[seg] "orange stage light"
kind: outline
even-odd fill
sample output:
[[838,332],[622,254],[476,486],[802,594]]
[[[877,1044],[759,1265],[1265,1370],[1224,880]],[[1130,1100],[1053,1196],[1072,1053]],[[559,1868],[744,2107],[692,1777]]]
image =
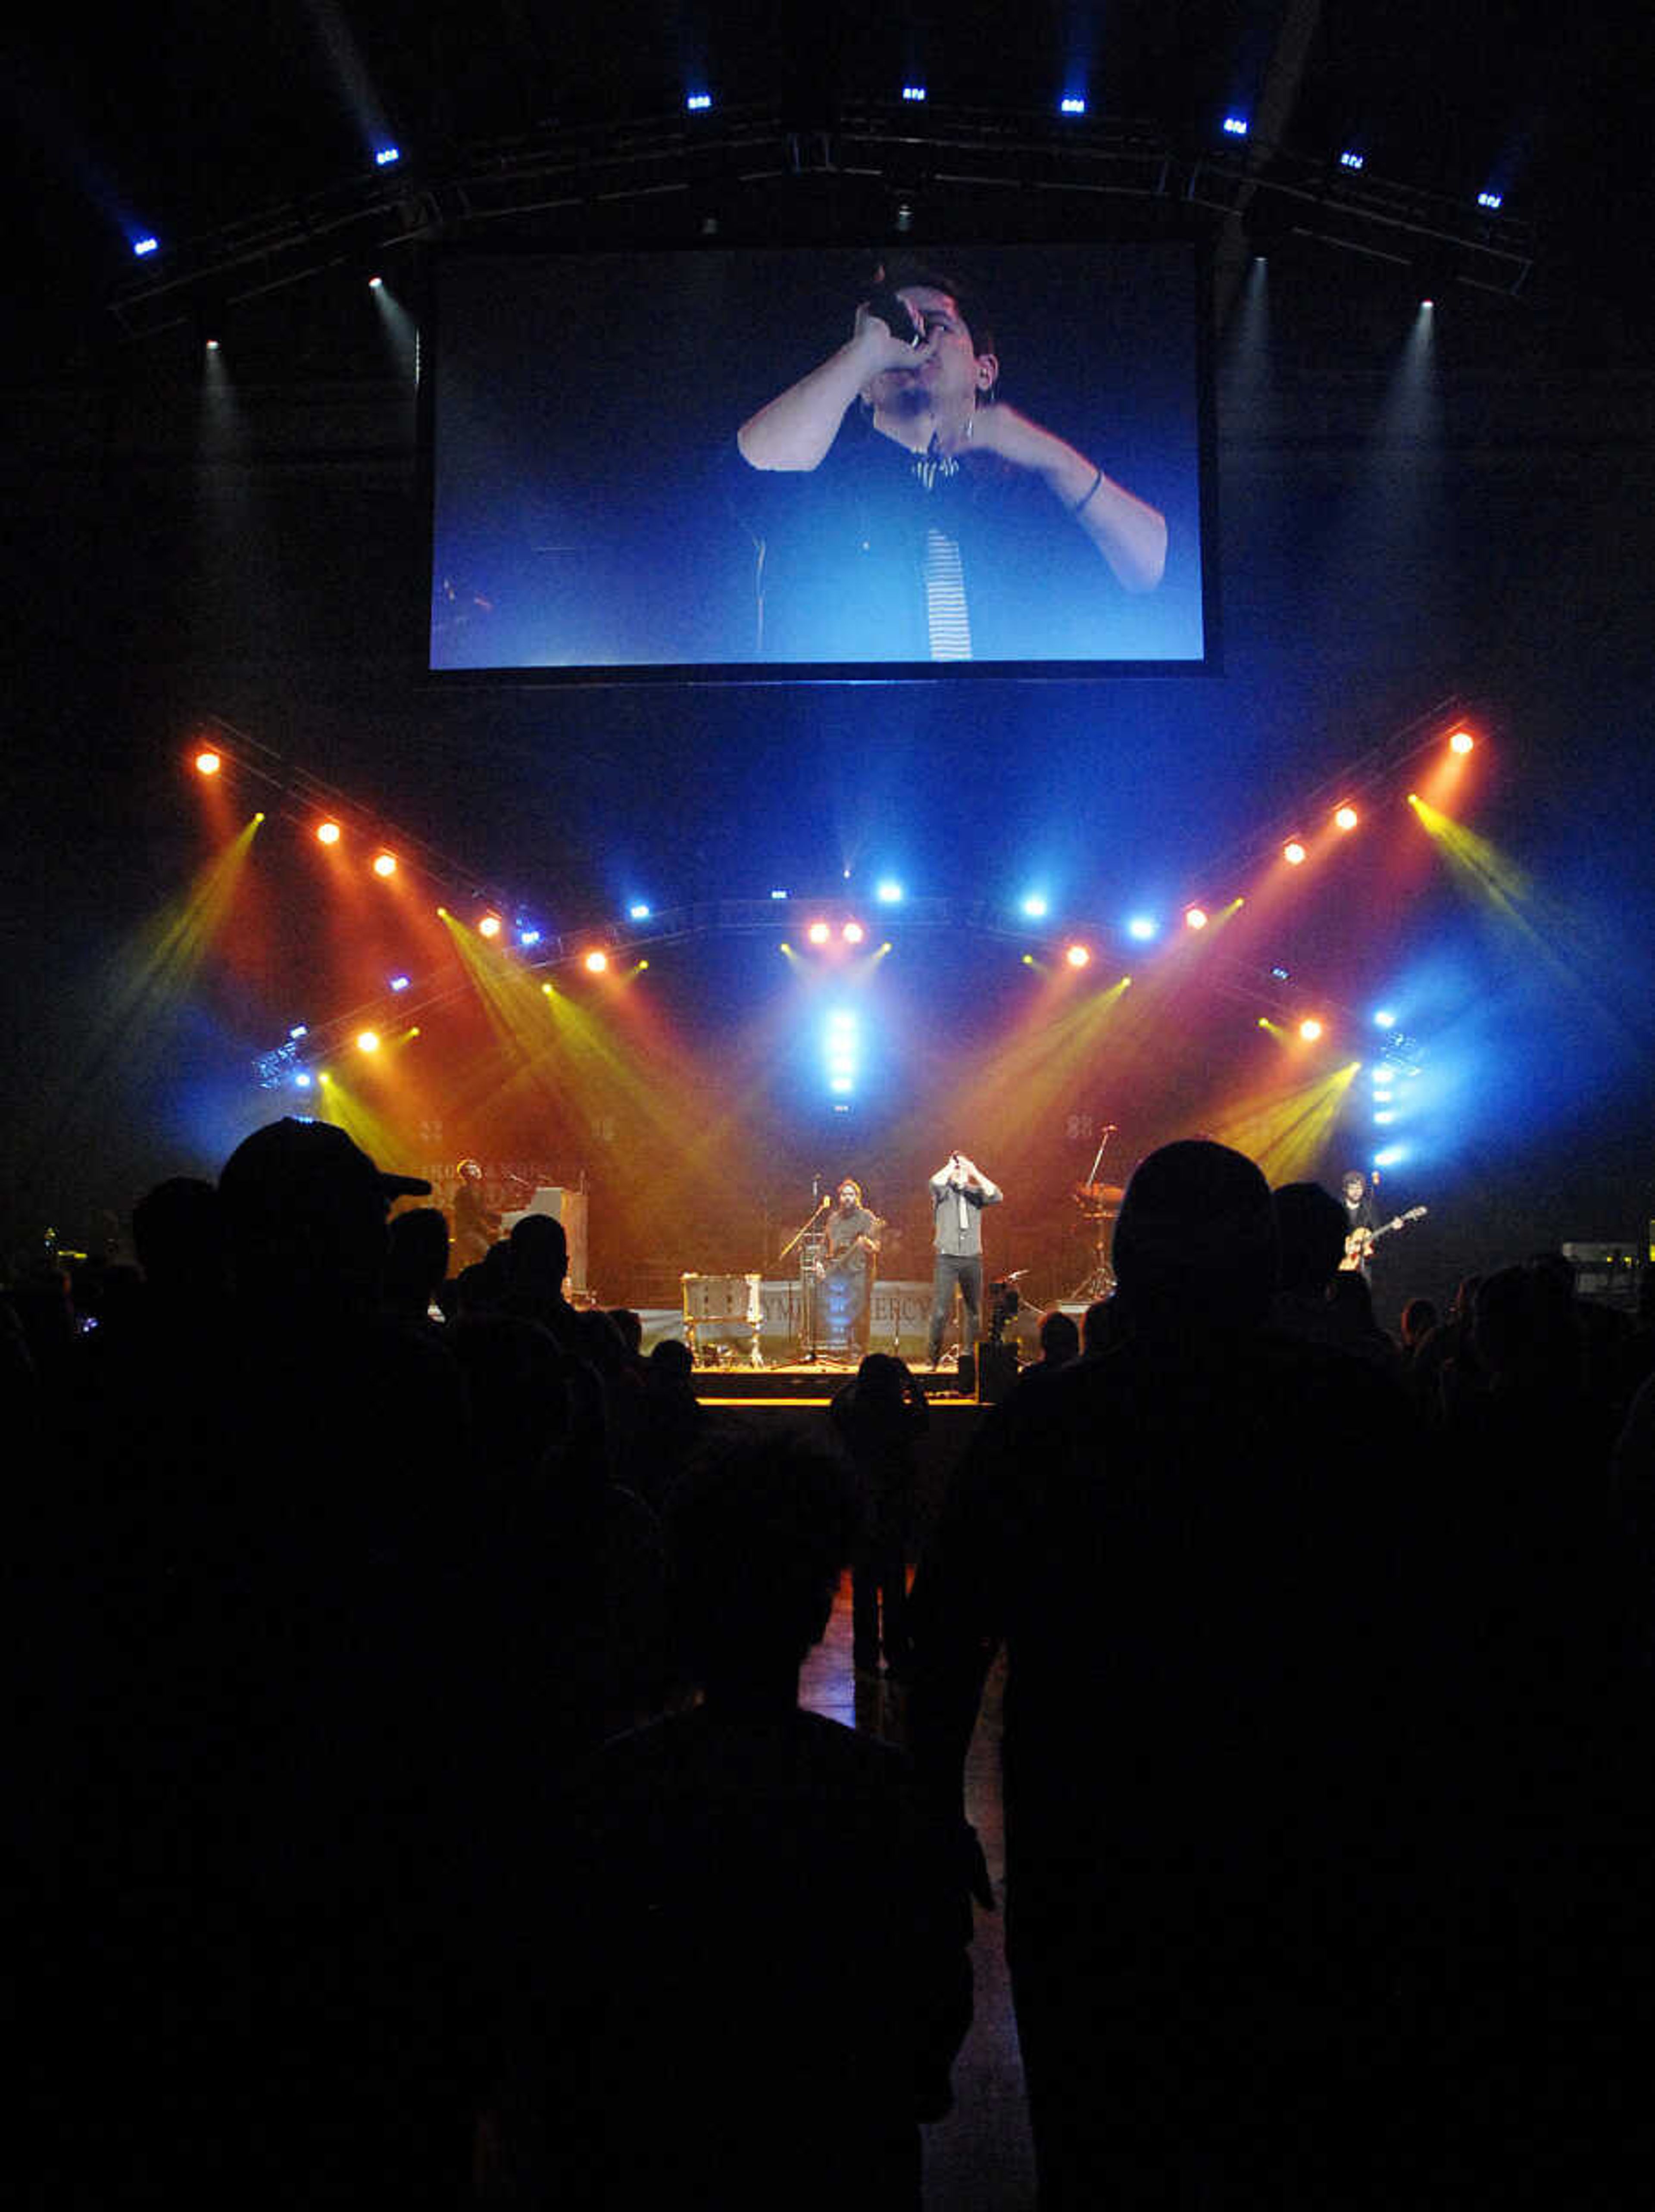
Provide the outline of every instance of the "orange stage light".
[[1448,741],[1450,751],[1463,756],[1470,753],[1474,748],[1475,740],[1468,731],[1461,729],[1452,734]]
[[380,1042],[379,1035],[372,1030],[365,1030],[358,1034],[355,1041],[358,1049],[364,1053],[372,1053],[379,1049]]
[[315,834],[318,842],[326,846],[332,846],[340,842],[342,832],[340,823],[331,820],[325,820],[318,825]]
[[500,933],[502,923],[500,916],[493,913],[484,915],[477,925],[479,934],[488,939],[494,939]]
[[1186,927],[1193,930],[1200,930],[1208,926],[1209,916],[1205,909],[1198,906],[1192,906],[1185,910],[1184,917]]
[[849,944],[858,945],[864,941],[865,932],[863,926],[858,921],[851,920],[844,925],[842,934],[845,941]]
[[1349,831],[1358,825],[1360,817],[1356,809],[1347,804],[1340,806],[1336,811],[1333,817],[1336,827],[1342,831]]
[[373,872],[382,878],[389,878],[396,873],[397,866],[397,860],[391,854],[381,851],[373,863]]
[[217,752],[204,749],[196,756],[194,765],[201,775],[210,777],[218,774],[221,768],[221,757]]
[[585,954],[584,964],[587,971],[595,975],[605,972],[609,966],[609,956],[603,951],[596,949]]
[[1301,1039],[1307,1042],[1314,1042],[1324,1035],[1324,1025],[1319,1019],[1312,1017],[1305,1018],[1299,1024],[1299,1034]]
[[821,945],[828,942],[831,933],[828,924],[821,920],[811,922],[807,932],[808,941],[813,945]]
[[1074,969],[1082,969],[1089,964],[1091,955],[1088,947],[1079,943],[1074,943],[1066,947],[1065,957],[1068,964]]
[[1306,849],[1300,841],[1294,839],[1288,842],[1282,848],[1282,857],[1289,865],[1296,866],[1302,864],[1306,857]]

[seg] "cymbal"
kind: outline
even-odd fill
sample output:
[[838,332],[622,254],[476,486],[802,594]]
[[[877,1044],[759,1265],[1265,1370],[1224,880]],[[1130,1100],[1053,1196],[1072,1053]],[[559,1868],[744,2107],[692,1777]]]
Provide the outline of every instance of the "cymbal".
[[1073,1195],[1079,1203],[1111,1206],[1118,1206],[1125,1195],[1124,1187],[1104,1183],[1082,1183],[1073,1186]]

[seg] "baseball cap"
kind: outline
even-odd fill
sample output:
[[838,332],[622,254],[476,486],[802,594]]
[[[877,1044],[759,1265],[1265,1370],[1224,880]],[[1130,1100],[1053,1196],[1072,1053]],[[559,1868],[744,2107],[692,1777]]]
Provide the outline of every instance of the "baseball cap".
[[430,1194],[432,1185],[425,1179],[379,1170],[367,1153],[338,1126],[323,1121],[287,1115],[252,1133],[231,1155],[219,1176],[220,1198],[233,1213],[260,1211],[274,1205],[285,1210],[358,1198],[372,1190],[387,1205],[397,1196]]

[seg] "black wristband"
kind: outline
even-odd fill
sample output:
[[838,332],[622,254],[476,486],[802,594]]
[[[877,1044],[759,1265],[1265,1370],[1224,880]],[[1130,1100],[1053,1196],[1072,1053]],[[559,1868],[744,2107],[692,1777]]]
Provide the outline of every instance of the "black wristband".
[[1087,505],[1094,495],[1104,479],[1104,471],[1100,465],[1092,483],[1085,494],[1071,506],[1070,514],[1076,516]]

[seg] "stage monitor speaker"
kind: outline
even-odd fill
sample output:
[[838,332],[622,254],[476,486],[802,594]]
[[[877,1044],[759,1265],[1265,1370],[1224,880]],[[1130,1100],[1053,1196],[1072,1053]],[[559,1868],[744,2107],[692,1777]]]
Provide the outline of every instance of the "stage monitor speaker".
[[977,1348],[978,1396],[983,1403],[998,1403],[1008,1395],[1017,1376],[1019,1366],[1015,1345],[984,1340]]

